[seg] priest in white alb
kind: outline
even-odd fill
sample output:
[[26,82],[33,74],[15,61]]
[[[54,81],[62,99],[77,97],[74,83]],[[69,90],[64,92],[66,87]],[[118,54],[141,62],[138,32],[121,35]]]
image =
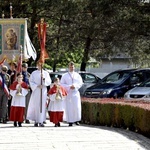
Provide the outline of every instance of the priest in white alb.
[[29,83],[32,91],[29,103],[27,114],[27,119],[35,121],[34,127],[35,126],[39,126],[44,127],[44,125],[43,123],[46,119],[46,110],[47,92],[47,86],[50,86],[51,82],[51,80],[50,76],[48,72],[42,69],[42,72],[41,69],[42,65],[39,60],[37,64],[38,69],[32,72],[29,79]]
[[68,95],[66,97],[65,104],[64,121],[68,122],[69,124],[69,126],[71,126],[75,123],[77,125],[79,125],[79,121],[81,121],[81,99],[79,91],[79,89],[83,84],[83,83],[82,79],[79,73],[75,72],[75,67],[73,62],[70,62],[69,65],[69,71],[67,73],[63,74],[62,79],[61,77],[60,83],[66,90]]

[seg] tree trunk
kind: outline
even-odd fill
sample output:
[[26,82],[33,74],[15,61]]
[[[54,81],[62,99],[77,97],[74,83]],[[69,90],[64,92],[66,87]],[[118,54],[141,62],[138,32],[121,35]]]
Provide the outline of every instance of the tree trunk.
[[57,62],[56,58],[54,59],[53,68],[53,72],[56,72],[56,68],[57,64],[56,66]]
[[88,54],[89,56],[89,51],[92,40],[90,37],[87,37],[85,45],[84,54],[82,59],[81,68],[80,66],[80,71],[86,71],[86,65],[89,58]]

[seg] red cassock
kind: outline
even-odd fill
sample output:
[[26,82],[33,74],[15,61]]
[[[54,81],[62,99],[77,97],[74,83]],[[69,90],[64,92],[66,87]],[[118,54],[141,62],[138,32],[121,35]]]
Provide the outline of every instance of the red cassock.
[[62,98],[59,100],[57,100],[55,99],[58,86],[57,88],[55,84],[49,91],[48,93],[50,97],[50,103],[48,107],[49,117],[50,115],[50,122],[52,122],[56,124],[63,121],[64,107],[64,100],[63,100],[64,98],[67,94],[66,90],[61,86],[59,86],[59,90],[61,91]]
[[25,106],[25,96],[26,96],[28,92],[27,88],[28,90],[28,85],[24,82],[23,81],[21,85],[22,89],[22,94],[21,96],[17,95],[16,95],[18,82],[16,80],[15,83],[14,81],[12,85],[11,83],[9,90],[10,88],[10,93],[12,96],[11,108],[10,112],[10,116],[9,120],[12,121],[14,121],[23,122],[24,118]]

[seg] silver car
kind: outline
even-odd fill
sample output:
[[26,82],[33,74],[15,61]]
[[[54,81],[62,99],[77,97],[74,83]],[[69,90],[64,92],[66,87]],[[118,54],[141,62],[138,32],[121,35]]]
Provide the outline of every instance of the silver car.
[[142,83],[138,86],[130,90],[125,93],[124,98],[130,100],[146,100],[150,101],[150,79],[146,80],[146,81]]

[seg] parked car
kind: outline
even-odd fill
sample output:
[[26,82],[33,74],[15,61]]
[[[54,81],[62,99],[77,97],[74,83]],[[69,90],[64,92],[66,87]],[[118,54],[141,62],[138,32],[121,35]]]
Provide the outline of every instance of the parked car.
[[84,84],[82,86],[79,90],[81,96],[83,96],[85,91],[87,88],[96,84],[101,81],[101,78],[96,75],[92,73],[84,72],[79,72],[79,73],[81,76]]
[[145,81],[149,78],[150,78],[150,69],[146,68],[148,69],[128,69],[118,70],[113,72],[109,74],[100,81],[102,82],[97,83],[97,84],[86,89],[85,93],[84,94],[85,97],[96,98],[117,98],[124,97],[124,94],[129,90],[137,86],[141,83]]
[[[96,75],[92,73],[84,72],[79,72],[79,73],[81,76],[84,83],[80,89],[79,90],[81,96],[83,96],[84,93],[86,89],[87,88],[91,86],[96,84],[97,83],[101,81],[101,78]],[[54,78],[58,77],[60,80],[62,76],[66,71],[61,71],[59,72],[49,72],[52,82],[53,82]],[[28,72],[31,73],[36,70],[37,70],[37,67],[28,67]],[[48,87],[48,91],[49,89],[51,87]]]
[[57,77],[57,78],[61,79],[62,75],[66,72],[52,72],[50,73],[49,73],[53,84],[55,78]]
[[124,98],[128,100],[146,100],[150,101],[150,79],[146,80],[146,81],[142,83],[138,86],[130,90],[125,93]]
[[[86,89],[87,88],[91,86],[96,84],[97,83],[101,81],[101,79],[96,75],[92,73],[84,72],[79,72],[79,73],[81,76],[84,83],[80,89],[79,90],[81,97],[83,95]],[[52,80],[53,83],[54,78],[57,77],[60,79],[61,79],[62,75],[66,72],[52,72],[51,71],[50,76]]]

